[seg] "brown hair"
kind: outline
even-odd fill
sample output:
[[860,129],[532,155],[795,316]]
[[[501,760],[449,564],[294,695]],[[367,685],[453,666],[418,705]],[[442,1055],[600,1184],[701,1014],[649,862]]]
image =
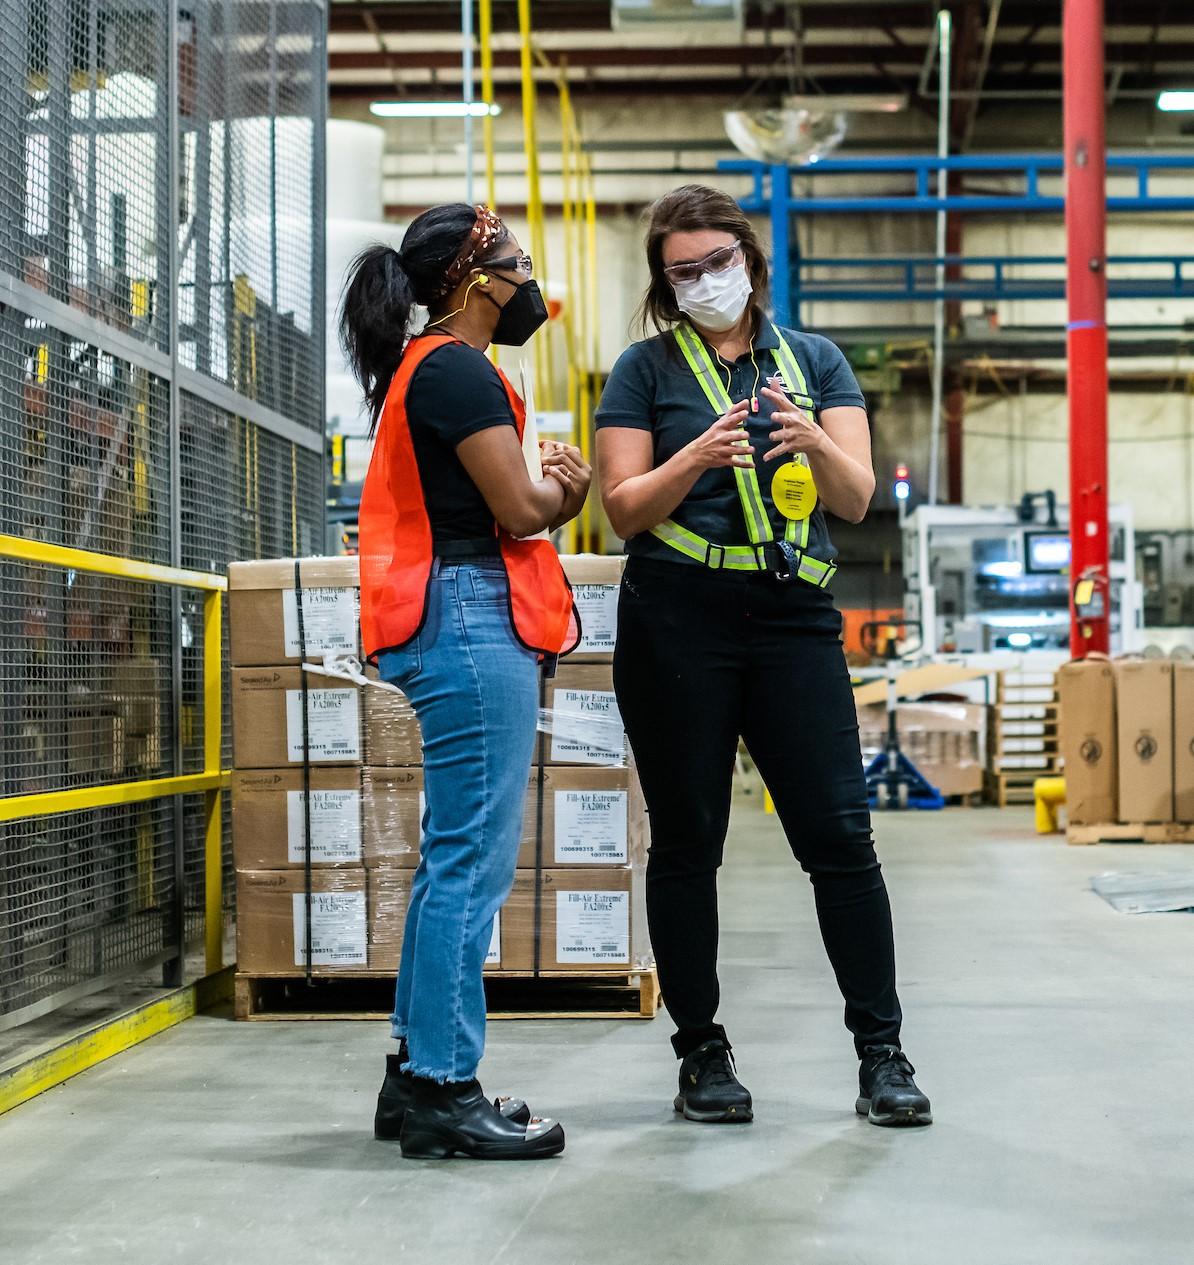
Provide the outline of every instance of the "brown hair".
[[663,270],[663,243],[671,232],[715,230],[729,233],[740,240],[752,289],[752,316],[757,330],[769,295],[767,259],[752,224],[732,197],[720,190],[700,185],[686,185],[670,192],[655,202],[647,211],[648,228],[645,242],[651,281],[636,314],[636,323],[645,336],[650,325],[661,333],[684,318],[676,303],[674,291]]

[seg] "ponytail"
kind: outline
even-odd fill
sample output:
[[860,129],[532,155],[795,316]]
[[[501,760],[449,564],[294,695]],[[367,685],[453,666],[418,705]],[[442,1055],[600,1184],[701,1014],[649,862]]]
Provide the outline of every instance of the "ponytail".
[[388,389],[405,345],[412,310],[416,301],[413,283],[403,266],[399,253],[389,246],[375,243],[362,250],[351,263],[343,297],[339,322],[340,342],[347,360],[364,393],[371,420],[370,435],[375,431]]
[[363,391],[371,420],[370,435],[374,433],[392,380],[407,341],[413,309],[417,304],[429,308],[433,315],[446,297],[447,275],[477,223],[477,209],[467,204],[449,204],[431,208],[417,217],[406,231],[400,252],[381,244],[370,245],[359,253],[349,267],[339,319],[340,342],[352,371]]

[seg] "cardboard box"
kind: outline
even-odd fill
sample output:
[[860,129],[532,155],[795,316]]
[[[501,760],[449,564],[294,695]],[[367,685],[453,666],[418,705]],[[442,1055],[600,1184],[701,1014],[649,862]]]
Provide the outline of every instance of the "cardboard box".
[[544,740],[545,763],[552,765],[593,765],[609,767],[625,767],[627,763],[627,746],[621,719],[613,689],[612,668],[607,665],[571,665],[564,662],[547,686],[546,705],[551,731]]
[[[539,929],[540,969],[544,971],[624,971],[649,966],[651,957],[646,930],[643,874],[631,867],[547,869],[541,872],[541,920]],[[512,893],[503,910],[502,954],[504,970],[529,971],[535,969],[535,871],[518,871]]]
[[[548,867],[635,864],[646,865],[646,817],[637,776],[628,768],[557,767],[543,770],[543,864]],[[364,769],[363,776],[364,863],[369,867],[394,866],[410,869],[418,864],[424,803],[422,769]],[[539,777],[534,771],[528,791],[518,862],[520,868],[534,868],[536,863],[539,822]]]
[[[306,887],[303,869],[293,868],[277,870],[237,871],[237,968],[244,973],[294,975],[305,972]],[[320,869],[312,873],[312,966],[323,972],[368,969],[367,881],[364,867]]]
[[591,554],[561,555],[561,562],[572,589],[580,620],[582,637],[576,649],[566,657],[568,663],[607,663],[611,661],[616,638],[618,598],[625,561],[624,555],[606,556]]
[[421,768],[383,768],[365,767],[361,775],[362,794],[363,860],[367,867],[403,868],[408,872],[418,864],[422,814],[423,772]]
[[[233,666],[273,666],[300,663],[298,607],[296,600],[294,559],[233,562],[229,567],[230,658]],[[308,662],[318,662],[330,653],[360,657],[358,559],[354,556],[306,558],[298,561],[302,593],[303,622]]]
[[[366,686],[363,691],[364,721],[364,763],[376,767],[416,767],[422,764],[422,741],[420,728],[412,705],[403,693]],[[372,679],[377,679],[377,671],[370,667],[365,674]]]
[[[368,871],[369,964],[371,971],[397,971],[399,967],[413,875],[410,869],[382,866]],[[485,969],[499,969],[502,964],[501,939],[501,912],[494,920]]]
[[1119,778],[1119,820],[1128,824],[1172,821],[1174,813],[1174,779],[1173,663],[1162,659],[1126,659],[1115,662]]
[[1118,820],[1118,773],[1114,668],[1107,660],[1087,659],[1064,664],[1059,673],[1061,753],[1064,761],[1067,821],[1072,824],[1107,824]]
[[[234,668],[231,675],[234,764],[237,768],[276,769],[303,763],[303,739],[301,673],[298,667]],[[355,764],[361,762],[363,751],[360,687],[335,678],[312,672],[308,676],[309,759],[312,764]]]
[[[237,870],[261,870],[305,866],[306,827],[302,769],[291,769],[237,770],[231,775],[231,797],[233,848]],[[310,770],[312,864],[319,867],[363,864],[362,800],[361,773],[357,767],[317,767]]]
[[1174,688],[1174,782],[1175,820],[1185,823],[1194,822],[1194,661],[1182,660],[1173,662]]
[[[982,704],[943,703],[900,703],[897,707],[897,726],[902,750],[927,780],[945,796],[976,794],[983,790],[984,746],[987,708]],[[887,723],[885,704],[869,704],[859,708],[860,743],[866,764],[885,748]]]
[[382,867],[367,872],[369,961],[371,969],[398,971],[413,874],[410,870],[391,867]]
[[116,658],[108,661],[100,671],[99,692],[106,707],[120,715],[125,735],[138,737],[156,733],[161,728],[161,700],[168,674],[158,660],[151,658]]

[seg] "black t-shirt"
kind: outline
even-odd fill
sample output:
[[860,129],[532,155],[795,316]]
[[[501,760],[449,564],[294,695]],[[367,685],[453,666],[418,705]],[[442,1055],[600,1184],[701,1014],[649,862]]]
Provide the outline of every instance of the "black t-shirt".
[[469,345],[448,344],[430,353],[414,372],[406,398],[407,417],[434,541],[484,540],[495,537],[495,520],[483,497],[456,454],[456,446],[469,436],[491,427],[517,424],[504,387],[494,366],[484,354]]
[[[605,385],[595,421],[597,428],[625,427],[652,432],[656,465],[661,465],[710,426],[717,416],[670,332],[634,344],[619,357]],[[733,469],[719,468],[705,471],[671,517],[680,525],[717,544],[743,544],[748,536]],[[825,409],[841,406],[865,407],[865,400],[844,353],[823,336],[785,328],[782,333],[804,376],[815,418]],[[721,368],[732,401],[747,398],[781,369],[775,353],[780,343],[774,326],[765,322],[753,343],[753,352]],[[773,404],[761,396],[759,413],[748,416],[745,424],[755,452],[761,489],[776,538],[781,538],[786,524],[771,500],[770,482],[775,470],[761,460],[771,446]],[[683,563],[692,561],[645,531],[627,542],[627,554]],[[811,514],[808,553],[821,561],[831,561],[836,557],[821,505]]]

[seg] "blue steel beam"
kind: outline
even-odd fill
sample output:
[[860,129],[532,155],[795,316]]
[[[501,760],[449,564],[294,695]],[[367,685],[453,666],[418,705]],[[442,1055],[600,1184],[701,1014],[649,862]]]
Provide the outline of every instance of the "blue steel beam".
[[[729,159],[718,164],[720,171],[751,177],[751,193],[739,203],[746,212],[770,215],[773,239],[774,316],[779,324],[790,324],[793,300],[820,298],[802,287],[794,293],[790,252],[791,214],[933,213],[942,210],[959,213],[1063,212],[1065,198],[1040,194],[1041,175],[1065,175],[1064,157],[1060,154],[1013,154],[1005,155],[918,156],[827,159],[793,167]],[[1194,211],[1194,181],[1189,195],[1152,194],[1149,179],[1156,173],[1194,172],[1194,155],[1109,155],[1106,161],[1108,174],[1135,173],[1136,195],[1107,197],[1107,211],[1124,212]],[[914,190],[904,194],[791,197],[791,176],[808,177],[902,175],[913,177]],[[1023,178],[1023,190],[1003,195],[984,194],[936,196],[931,191],[931,179],[940,171],[951,173],[1001,173]],[[1158,291],[1142,282],[1140,291],[1111,288],[1112,297],[1155,297]],[[1179,266],[1173,288],[1161,291],[1168,297],[1188,297]],[[1016,297],[1054,297],[1054,291],[1044,283],[1035,291],[1020,291]],[[853,297],[860,301],[875,298],[876,289],[855,287]],[[939,292],[934,288],[916,292],[916,298],[934,298]],[[883,297],[906,298],[908,294],[887,292]],[[962,293],[956,297],[980,297],[980,293]],[[905,288],[915,289],[914,277]],[[944,295],[955,297],[947,286]]]
[[[812,258],[792,262],[790,291],[793,302],[828,300],[854,302],[932,301],[937,298],[992,300],[1019,299],[1065,299],[1064,256],[974,256],[948,255],[939,260],[931,256]],[[1165,266],[1172,274],[1164,277],[1108,277],[1108,293],[1110,298],[1173,298],[1194,299],[1194,256],[1112,256],[1107,259],[1108,267]],[[920,281],[923,275],[934,276],[937,265],[990,269],[990,277],[965,277],[947,282],[940,291],[931,280]],[[872,276],[860,278],[815,278],[810,274],[821,268],[895,273],[890,280]],[[1024,266],[1058,268],[1060,277],[1009,277],[1006,270]]]
[[[923,213],[941,210],[960,212],[1063,212],[1064,197],[1039,194],[1040,175],[1064,173],[1062,155],[1036,155],[970,155],[941,158],[929,156],[828,159],[789,168],[769,166],[747,160],[722,160],[718,170],[752,176],[752,192],[740,202],[746,212],[778,214],[773,202],[783,202],[789,212],[816,213]],[[1150,178],[1153,174],[1194,170],[1194,155],[1112,155],[1107,160],[1108,175],[1135,172],[1137,188],[1134,196],[1116,195],[1107,197],[1108,211],[1194,211],[1194,193],[1179,196],[1151,193]],[[894,174],[913,176],[915,189],[908,194],[790,197],[790,176],[869,176]],[[939,199],[931,190],[931,179],[940,170],[959,173],[999,173],[1024,177],[1024,191],[1002,195],[951,195]]]

